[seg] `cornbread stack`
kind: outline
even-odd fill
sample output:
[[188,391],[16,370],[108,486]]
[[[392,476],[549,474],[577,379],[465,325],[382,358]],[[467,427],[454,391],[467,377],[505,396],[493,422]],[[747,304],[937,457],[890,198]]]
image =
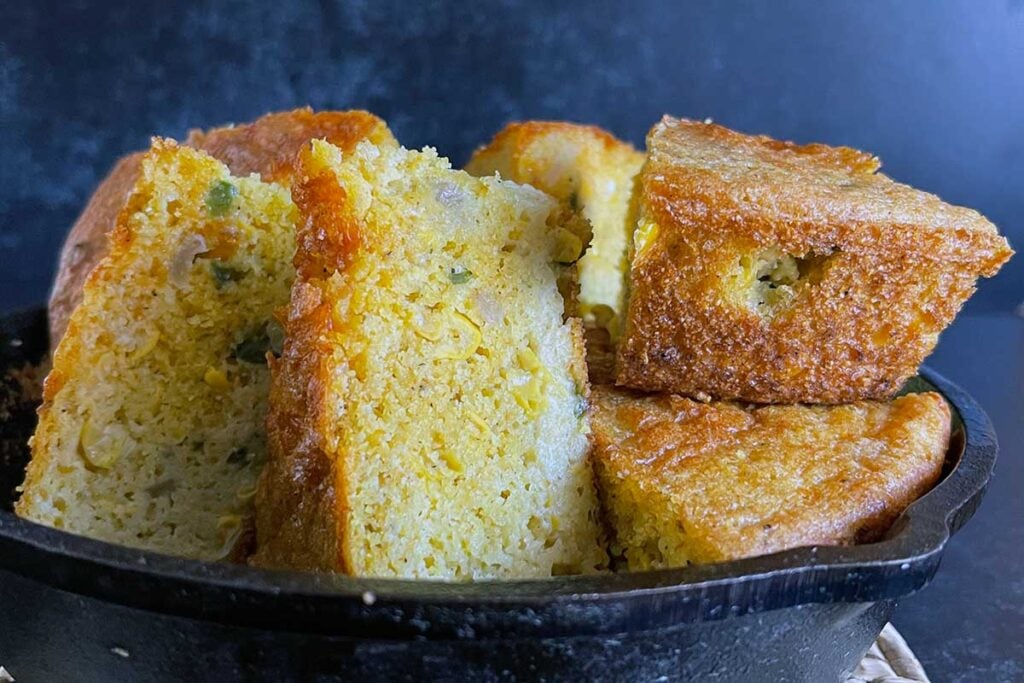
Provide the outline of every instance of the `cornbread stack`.
[[50,525],[113,542],[192,557],[356,575],[450,579],[522,578],[724,561],[803,545],[873,541],[941,476],[951,428],[950,408],[935,392],[892,397],[924,359],[982,276],[992,276],[1013,252],[983,216],[887,179],[873,156],[852,149],[787,143],[667,116],[649,132],[646,155],[595,127],[555,122],[511,123],[457,172],[431,149],[408,151],[371,113],[298,111],[266,116],[253,124],[191,133],[185,146],[158,139],[149,153],[126,158],[98,190],[65,245],[50,308],[55,352],[18,514]]
[[[953,206],[877,174],[878,159],[853,149],[789,143],[735,133],[717,125],[665,118],[652,129],[624,230],[629,235],[624,299],[616,310],[624,319],[615,363],[607,336],[588,347],[591,379],[624,387],[597,386],[592,397],[596,473],[614,553],[626,569],[642,569],[725,560],[815,543],[846,543],[878,537],[904,508],[938,481],[950,432],[950,411],[938,394],[927,393],[886,401],[915,370],[972,291],[979,275],[993,275],[1012,252],[990,223],[974,211]],[[530,136],[512,127],[475,155],[514,180],[544,185],[556,177],[586,177],[593,169],[567,167],[564,155],[534,153]],[[565,128],[546,132],[545,148],[571,150],[579,134]],[[757,406],[728,402],[738,400],[772,404],[853,403],[828,406],[784,405]],[[628,389],[669,393],[643,395]]]
[[292,192],[300,210],[296,278],[287,315],[283,356],[273,363],[268,430],[270,451],[257,496],[257,565],[370,575],[459,579],[534,577],[597,571],[607,565],[588,450],[587,382],[579,320],[564,321],[556,261],[575,261],[579,254],[564,255],[568,217],[553,199],[534,189],[493,178],[477,179],[451,168],[430,149],[419,152],[361,144],[348,156],[328,143],[316,142],[301,156],[300,177]]

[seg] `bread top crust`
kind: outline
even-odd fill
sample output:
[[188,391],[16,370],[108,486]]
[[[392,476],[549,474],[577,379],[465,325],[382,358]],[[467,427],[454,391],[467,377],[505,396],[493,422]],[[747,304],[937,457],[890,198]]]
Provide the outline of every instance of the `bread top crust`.
[[[287,182],[292,174],[295,154],[311,138],[324,138],[348,152],[361,140],[368,139],[376,143],[393,142],[393,138],[384,121],[366,111],[314,112],[307,107],[287,112],[268,114],[249,124],[216,128],[206,132],[192,130],[184,144],[205,151],[228,166],[232,174],[238,176],[259,173],[264,180]],[[71,314],[80,301],[84,281],[95,266],[109,252],[108,233],[113,229],[139,175],[143,151],[122,158],[98,187],[83,212],[73,226],[61,250],[57,273],[49,301],[50,349],[55,349],[66,328]]]
[[839,406],[758,406],[721,402],[704,403],[672,395],[642,395],[606,387],[594,387],[591,398],[596,464],[606,503],[615,498],[611,489],[628,483],[648,508],[647,512],[684,528],[691,562],[713,562],[767,553],[802,545],[843,543],[872,540],[882,534],[903,510],[937,481],[945,458],[950,432],[950,408],[938,393],[909,394],[889,402],[860,402]]
[[992,276],[1013,253],[994,225],[977,211],[949,204],[934,195],[897,182],[878,172],[881,164],[877,157],[854,149],[817,144],[800,145],[759,135],[746,135],[715,124],[665,116],[648,134],[649,157],[641,173],[640,209],[664,231],[739,231],[757,243],[784,247],[808,246],[822,250],[886,250],[892,242],[907,245],[906,232],[913,233],[921,253],[962,263],[978,275]]
[[532,145],[549,137],[572,141],[583,147],[592,147],[603,154],[616,154],[641,160],[643,155],[627,143],[620,140],[607,131],[597,126],[560,121],[531,121],[509,122],[488,144],[479,146],[465,166],[467,171],[475,175],[488,175],[501,168],[512,168],[523,178],[520,182],[528,183],[550,194],[558,194],[553,186],[559,175],[548,173],[546,168],[537,165],[538,159],[532,152]]
[[296,154],[310,139],[325,139],[346,152],[350,152],[359,141],[368,140],[376,144],[394,143],[393,137],[383,119],[362,110],[313,112],[310,107],[285,112],[268,114],[249,124],[216,128],[206,132],[196,129],[190,131],[185,144],[207,152],[227,165],[234,175],[260,174],[264,181],[288,182],[295,171]]

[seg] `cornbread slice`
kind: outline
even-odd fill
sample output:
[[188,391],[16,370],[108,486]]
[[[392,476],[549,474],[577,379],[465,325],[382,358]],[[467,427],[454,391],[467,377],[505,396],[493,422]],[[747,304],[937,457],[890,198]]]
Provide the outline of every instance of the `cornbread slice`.
[[944,203],[939,198],[895,182],[878,172],[879,160],[858,150],[814,144],[804,146],[738,133],[716,125],[666,117],[648,134],[648,159],[638,178],[625,331],[617,352],[617,384],[635,388],[770,403],[835,403],[890,396],[911,376],[974,289],[978,276],[993,276],[1012,253],[1004,237],[978,212]]
[[563,321],[563,301],[556,287],[561,212],[556,202],[535,189],[492,178],[476,179],[451,167],[431,149],[418,152],[360,144],[350,156],[325,142],[315,141],[303,156],[294,195],[300,211],[295,283],[286,320],[283,356],[273,363],[268,425],[269,459],[257,492],[257,553],[252,560],[258,565],[344,572],[351,575],[443,578],[536,577],[597,570],[605,565],[591,465],[588,459],[587,382],[579,320]]
[[724,561],[813,544],[842,544],[875,539],[914,501],[938,480],[946,454],[950,431],[950,409],[937,393],[910,394],[888,402],[862,402],[839,406],[749,406],[722,402],[702,403],[671,395],[641,396],[606,387],[595,387],[591,398],[598,485],[616,552],[623,554],[629,570],[637,570]]
[[802,546],[847,544],[878,539],[910,503],[924,495],[939,478],[949,443],[950,408],[938,393],[907,394],[888,402],[861,401],[844,405],[747,405],[725,402],[704,403],[673,395],[641,395],[606,387],[595,387],[591,398],[598,488],[613,538],[612,545],[632,570],[726,561]]
[[466,167],[467,172],[477,176],[499,174],[502,178],[534,186],[575,209],[579,208],[592,227],[593,237],[590,247],[579,261],[579,313],[588,327],[600,326],[616,333],[622,306],[627,234],[625,225],[634,178],[644,161],[644,154],[598,127],[563,122],[529,121],[509,124],[487,145],[476,150]]
[[45,392],[18,514],[38,522],[109,542],[202,559],[236,558],[265,452],[264,420],[269,381],[266,357],[276,335],[271,312],[287,302],[293,277],[296,208],[286,188],[251,177],[232,178],[226,166],[209,155],[158,138],[143,159],[135,187],[110,239],[110,251],[91,274],[54,357]]
[[[184,144],[204,151],[226,164],[233,174],[243,177],[257,172],[266,181],[276,181],[286,185],[291,177],[293,159],[300,147],[315,138],[325,138],[348,153],[359,140],[366,139],[378,144],[396,144],[384,121],[364,111],[335,111],[313,112],[309,107],[286,112],[268,114],[249,124],[216,128],[206,132],[192,129]],[[109,251],[108,234],[113,228],[139,177],[143,151],[122,158],[95,191],[87,206],[72,228],[61,250],[57,274],[48,306],[51,350],[55,350],[66,328],[69,317],[81,299],[82,288],[91,270]]]

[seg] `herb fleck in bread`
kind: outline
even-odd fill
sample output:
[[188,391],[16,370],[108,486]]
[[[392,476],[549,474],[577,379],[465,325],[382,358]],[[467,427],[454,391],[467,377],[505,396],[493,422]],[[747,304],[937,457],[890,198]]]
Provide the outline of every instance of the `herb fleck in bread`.
[[15,509],[19,515],[57,528],[119,544],[203,559],[237,558],[265,448],[263,424],[269,380],[265,357],[275,335],[271,312],[287,302],[292,281],[296,210],[287,188],[252,177],[232,178],[226,166],[202,152],[157,139],[142,161],[134,188],[110,238],[110,251],[90,275],[53,360],[22,496]]
[[574,209],[579,208],[592,227],[593,237],[590,247],[579,261],[579,312],[588,326],[600,326],[615,330],[622,307],[623,274],[626,267],[626,249],[627,233],[625,226],[634,177],[644,161],[644,155],[599,127],[560,122],[529,121],[509,124],[487,145],[477,150],[465,167],[467,171],[480,177],[500,173],[502,178],[531,185],[568,204]]
[[314,142],[303,156],[294,195],[300,210],[296,279],[286,320],[283,356],[273,363],[268,427],[269,457],[257,494],[257,565],[336,571],[355,575],[447,578],[530,577],[597,570],[605,565],[588,445],[585,397],[588,391],[579,320],[563,321],[563,300],[555,285],[559,226],[549,223],[563,215],[553,200],[532,188],[455,171],[431,150],[416,152],[360,144],[350,156],[324,142]]
[[617,383],[634,388],[770,403],[834,403],[891,396],[916,369],[974,289],[978,276],[993,276],[1013,252],[992,224],[974,210],[948,205],[935,196],[895,182],[878,172],[878,159],[857,150],[816,145],[800,146],[760,136],[749,136],[715,125],[665,117],[648,136],[648,158],[637,180],[625,331],[617,350]]
[[721,402],[702,403],[674,396],[643,396],[603,387],[594,387],[592,421],[596,439],[595,468],[615,553],[623,555],[628,569],[637,570],[724,561],[813,544],[838,544],[873,540],[880,536],[907,506],[938,481],[948,446],[951,410],[937,393],[910,394],[888,402],[861,402],[840,406],[748,406]]

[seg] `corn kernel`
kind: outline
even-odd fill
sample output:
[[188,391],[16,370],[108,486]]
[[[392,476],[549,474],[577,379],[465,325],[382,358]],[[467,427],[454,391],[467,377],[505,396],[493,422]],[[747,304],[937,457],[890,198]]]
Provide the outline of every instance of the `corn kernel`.
[[458,473],[464,472],[464,465],[461,459],[456,454],[449,450],[446,449],[441,451],[441,457],[451,470]]
[[440,340],[441,336],[439,332],[429,332],[415,325],[412,326],[413,331],[418,337],[431,342],[436,342]]
[[531,348],[528,347],[517,351],[517,357],[521,367],[526,370],[531,372],[536,370],[542,366],[537,355]]
[[451,316],[460,337],[465,340],[461,350],[457,350],[440,354],[438,358],[456,360],[467,360],[479,347],[482,341],[482,334],[479,327],[470,319],[466,316],[458,311],[453,311]]
[[634,232],[633,238],[634,252],[635,256],[639,256],[642,252],[648,248],[658,235],[659,231],[658,225],[653,222],[647,222],[638,227]]
[[566,264],[571,264],[578,260],[583,250],[583,244],[579,237],[566,230],[563,229],[558,231],[556,238],[555,256],[554,260],[559,263]]
[[236,497],[239,501],[244,503],[252,500],[255,496],[258,488],[257,484],[254,483],[250,485],[244,485],[239,488],[236,493]]
[[221,547],[213,555],[212,559],[217,560],[223,560],[230,556],[243,530],[241,516],[234,514],[228,514],[218,518],[217,527],[222,539]]
[[87,417],[83,423],[79,437],[79,452],[89,466],[100,469],[109,469],[126,453],[134,447],[134,442],[129,436],[126,429],[119,425],[106,425],[103,429],[99,428]]
[[545,383],[535,375],[527,383],[512,388],[512,394],[517,403],[524,411],[528,417],[534,418],[540,415],[547,407],[547,398],[543,391]]
[[217,392],[223,393],[231,390],[231,385],[226,375],[223,371],[211,367],[206,370],[203,378],[205,383]]
[[160,339],[160,331],[154,330],[130,355],[128,359],[130,363],[134,364],[146,356],[154,350]]
[[477,414],[471,410],[467,410],[466,413],[468,419],[482,431],[488,434],[493,434],[487,423]]

